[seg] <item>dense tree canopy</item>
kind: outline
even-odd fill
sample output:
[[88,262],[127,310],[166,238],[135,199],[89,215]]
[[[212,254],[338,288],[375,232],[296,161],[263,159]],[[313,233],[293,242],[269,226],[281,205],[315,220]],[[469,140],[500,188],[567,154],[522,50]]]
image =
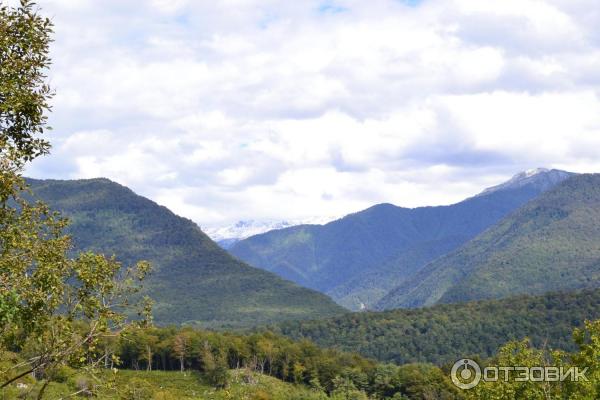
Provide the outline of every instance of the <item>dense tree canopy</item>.
[[135,370],[199,371],[205,380],[215,387],[227,388],[231,374],[227,370],[246,370],[268,375],[283,381],[306,386],[335,398],[378,399],[404,398],[411,399],[461,399],[459,390],[452,385],[447,374],[437,367],[429,364],[409,364],[401,366],[378,363],[355,354],[329,349],[321,349],[308,340],[294,341],[271,332],[253,333],[247,335],[196,330],[191,328],[154,328],[136,330],[116,342],[104,343],[101,347],[107,346],[121,361],[121,367]]
[[463,357],[473,356],[485,358],[493,356],[499,347],[508,341],[530,337],[535,347],[545,344],[549,347],[572,351],[577,347],[571,337],[573,327],[582,327],[585,320],[594,320],[600,318],[600,289],[565,293],[551,293],[539,296],[519,296],[501,300],[489,300],[459,304],[441,305],[418,309],[402,309],[383,312],[369,312],[348,314],[340,317],[310,321],[299,321],[283,323],[275,327],[278,332],[295,339],[310,339],[322,346],[357,352],[384,362],[394,362],[400,364],[410,362],[430,362],[438,364],[451,363]]

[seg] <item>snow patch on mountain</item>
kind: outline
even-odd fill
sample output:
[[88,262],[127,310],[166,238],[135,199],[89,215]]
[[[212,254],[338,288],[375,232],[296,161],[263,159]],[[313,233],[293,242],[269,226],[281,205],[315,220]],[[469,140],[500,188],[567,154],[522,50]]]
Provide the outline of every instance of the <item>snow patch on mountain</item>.
[[545,190],[552,187],[575,174],[573,173],[556,169],[538,168],[534,168],[518,173],[509,180],[503,183],[486,189],[477,196],[483,196],[500,190],[515,189],[532,184],[540,189]]
[[225,248],[229,248],[238,241],[256,235],[275,230],[282,229],[294,226],[307,224],[314,225],[323,225],[336,219],[338,217],[312,217],[312,218],[285,220],[243,220],[231,225],[218,227],[204,227],[203,230],[209,237]]

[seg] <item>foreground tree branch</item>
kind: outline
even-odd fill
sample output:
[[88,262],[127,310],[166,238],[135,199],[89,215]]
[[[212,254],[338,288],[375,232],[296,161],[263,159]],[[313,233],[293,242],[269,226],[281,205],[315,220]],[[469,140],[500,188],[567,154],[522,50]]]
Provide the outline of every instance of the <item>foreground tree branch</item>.
[[46,72],[50,65],[49,46],[51,42],[52,22],[41,16],[31,0],[21,0],[19,7],[9,7],[0,1],[0,351],[9,350],[27,360],[0,370],[0,388],[4,388],[31,373],[43,383],[36,397],[42,398],[48,385],[63,365],[93,372],[104,355],[99,350],[99,344],[103,337],[122,333],[130,327],[126,317],[136,316],[135,306],[139,304],[137,325],[147,323],[150,315],[150,302],[139,295],[141,284],[150,269],[149,263],[142,262],[124,269],[115,257],[87,252],[72,258],[70,238],[63,232],[69,221],[34,198],[21,174],[27,163],[49,152],[50,145],[42,136],[47,129],[47,113],[50,109],[49,101],[53,94],[46,82]]

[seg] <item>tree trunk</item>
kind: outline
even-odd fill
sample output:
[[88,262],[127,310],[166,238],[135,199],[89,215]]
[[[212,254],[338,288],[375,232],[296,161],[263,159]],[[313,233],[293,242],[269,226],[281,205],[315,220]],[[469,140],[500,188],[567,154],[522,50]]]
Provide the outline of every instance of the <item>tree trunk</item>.
[[152,355],[150,346],[147,346],[147,358],[148,362],[147,367],[147,371],[152,371]]

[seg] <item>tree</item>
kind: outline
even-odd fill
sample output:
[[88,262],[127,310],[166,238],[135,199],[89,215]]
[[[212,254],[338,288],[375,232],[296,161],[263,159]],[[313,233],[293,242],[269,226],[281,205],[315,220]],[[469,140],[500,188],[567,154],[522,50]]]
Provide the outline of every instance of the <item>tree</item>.
[[51,42],[52,24],[50,20],[38,15],[31,0],[21,0],[20,7],[14,9],[0,3],[0,76],[0,154],[11,159],[18,166],[48,152],[50,147],[49,142],[38,137],[46,130],[47,117],[45,113],[51,108],[48,103],[53,94],[46,82],[45,72],[50,65],[49,46]]
[[[499,373],[498,381],[483,381],[467,392],[467,398],[472,399],[485,399],[514,400],[521,399],[544,400],[570,398],[575,398],[570,396],[563,396],[562,382],[535,382],[528,380],[520,381],[515,374],[509,374],[508,379],[504,373]],[[533,367],[557,366],[562,365],[566,360],[563,354],[556,352],[552,353],[542,349],[535,349],[527,338],[521,341],[509,342],[499,350],[497,356],[493,359],[492,366],[509,367],[515,366],[532,368]]]
[[586,374],[587,380],[581,380],[574,382],[568,380],[564,382],[562,387],[565,398],[574,399],[598,399],[600,395],[600,320],[595,321],[586,321],[584,327],[574,330],[574,340],[577,345],[579,350],[570,357],[566,363],[564,360],[568,356],[562,353],[560,359],[568,366],[574,366],[580,368],[587,368]]
[[345,377],[337,376],[333,381],[334,390],[331,395],[332,398],[336,400],[366,400],[368,399],[367,395],[363,392],[357,389],[352,381],[349,377]]
[[146,371],[152,371],[153,366],[154,350],[159,342],[159,338],[152,333],[149,329],[145,329],[140,331],[138,336],[136,339],[138,345],[143,347],[143,351],[141,353],[140,360],[146,362]]
[[401,383],[402,394],[411,399],[427,400],[430,399],[459,399],[463,398],[460,390],[451,383],[449,376],[443,373],[443,371],[436,366],[428,364],[407,364],[399,367],[398,379]]
[[371,389],[371,393],[381,398],[389,398],[400,392],[401,384],[398,374],[398,367],[391,364],[383,364],[377,366],[372,376]]
[[[102,338],[120,333],[128,326],[123,312],[131,305],[130,297],[139,291],[141,282],[149,271],[149,263],[142,262],[124,270],[115,258],[91,253],[83,253],[74,258],[69,255],[71,248],[70,238],[62,232],[69,222],[58,214],[53,212],[43,203],[29,201],[30,195],[21,174],[26,163],[49,152],[49,142],[39,137],[48,129],[46,112],[50,110],[49,101],[53,94],[46,82],[46,71],[50,64],[48,52],[51,41],[52,23],[41,16],[30,0],[22,0],[17,8],[0,4],[0,322],[0,347],[18,352],[23,359],[0,372],[0,389],[32,373],[43,382],[37,396],[42,399],[48,384],[63,366],[69,365],[81,368],[93,374],[107,355],[99,346]],[[149,317],[151,303],[146,300],[139,304],[139,316]]]
[[226,362],[220,354],[215,355],[208,341],[205,341],[202,348],[200,358],[202,370],[208,382],[215,387],[220,389],[228,387],[229,382],[228,370]]
[[187,357],[189,350],[189,341],[188,337],[185,332],[179,332],[175,337],[173,341],[173,351],[179,361],[180,367],[180,371],[184,373],[185,365],[185,358]]

